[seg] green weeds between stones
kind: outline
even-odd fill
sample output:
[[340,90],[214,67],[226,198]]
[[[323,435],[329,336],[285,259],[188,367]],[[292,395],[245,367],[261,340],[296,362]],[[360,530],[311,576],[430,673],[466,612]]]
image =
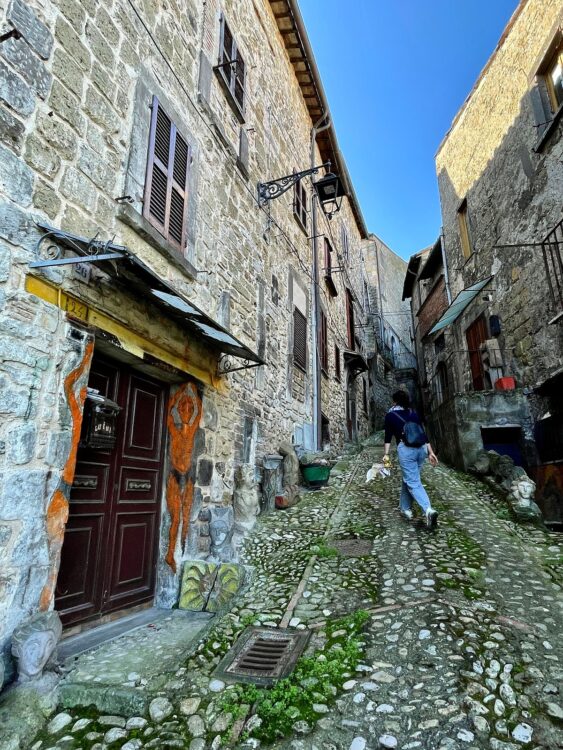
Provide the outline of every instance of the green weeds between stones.
[[245,715],[249,706],[253,706],[253,714],[257,717],[254,728],[246,735],[270,742],[290,734],[296,721],[305,721],[311,724],[321,715],[315,712],[313,705],[332,703],[344,682],[353,675],[363,653],[363,644],[359,636],[370,615],[363,609],[343,618],[326,624],[326,644],[309,656],[300,657],[292,674],[269,688],[261,688],[251,685],[238,685],[226,694],[221,705],[222,710],[232,715],[233,721]]
[[337,549],[328,545],[325,542],[321,541],[311,546],[311,552],[318,557],[322,557],[326,558],[331,557],[336,557],[340,554]]

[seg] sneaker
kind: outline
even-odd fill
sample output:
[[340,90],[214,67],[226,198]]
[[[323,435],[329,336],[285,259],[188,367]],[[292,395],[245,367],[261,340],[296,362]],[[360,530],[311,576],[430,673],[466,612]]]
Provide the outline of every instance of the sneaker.
[[432,508],[428,508],[426,512],[426,524],[428,529],[433,529],[437,526],[438,515],[437,511],[433,510]]
[[413,519],[413,514],[412,510],[406,510],[400,509],[401,514],[405,519],[409,521]]

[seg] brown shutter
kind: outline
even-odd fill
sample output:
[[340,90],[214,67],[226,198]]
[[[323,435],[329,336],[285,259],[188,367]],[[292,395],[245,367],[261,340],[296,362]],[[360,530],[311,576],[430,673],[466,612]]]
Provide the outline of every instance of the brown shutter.
[[294,328],[293,355],[294,363],[305,370],[306,368],[306,355],[307,325],[305,316],[296,308],[294,308]]
[[335,375],[336,379],[340,381],[341,377],[340,356],[340,350],[339,348],[336,344],[334,348],[335,364]]
[[348,288],[346,291],[346,300],[347,322],[348,345],[350,350],[355,350],[355,335],[354,316],[353,301],[352,294]]
[[143,214],[168,240],[180,250],[184,248],[187,206],[187,186],[189,159],[189,148],[185,140],[178,134],[175,126],[159,104],[157,97],[153,97],[149,145],[149,154],[145,190]]
[[236,55],[236,64],[234,67],[234,73],[235,77],[233,94],[236,101],[242,112],[244,105],[245,79],[245,64],[239,50],[237,48]]
[[324,372],[328,372],[328,351],[327,328],[327,319],[325,313],[321,309],[320,316],[320,358],[321,368]]

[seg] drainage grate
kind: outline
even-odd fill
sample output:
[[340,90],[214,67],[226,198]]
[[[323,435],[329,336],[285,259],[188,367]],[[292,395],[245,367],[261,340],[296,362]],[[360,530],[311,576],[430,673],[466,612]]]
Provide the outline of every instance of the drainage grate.
[[249,682],[261,685],[269,685],[291,673],[297,660],[305,648],[310,635],[309,631],[297,631],[285,629],[261,628],[252,627],[244,631],[237,642],[220,663],[215,672],[215,676],[231,681],[244,682]]
[[341,555],[349,557],[361,557],[370,555],[373,548],[373,540],[363,539],[338,539],[330,542],[330,546],[336,548]]

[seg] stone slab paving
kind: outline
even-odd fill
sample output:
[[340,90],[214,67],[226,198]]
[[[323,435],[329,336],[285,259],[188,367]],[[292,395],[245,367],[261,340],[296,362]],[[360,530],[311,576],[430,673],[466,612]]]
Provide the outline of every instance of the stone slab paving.
[[[177,665],[145,694],[150,698],[147,710],[120,711],[118,698],[106,711],[71,707],[57,713],[31,747],[35,750],[176,747],[191,750],[272,747],[282,750],[373,750],[380,748],[436,750],[549,750],[563,747],[562,536],[511,522],[501,501],[478,481],[443,467],[425,469],[423,477],[434,505],[441,511],[438,529],[429,533],[419,519],[408,523],[397,514],[399,474],[365,484],[365,473],[382,450],[370,447],[351,459],[331,488],[308,494],[299,506],[261,518],[244,549],[244,561],[253,571],[251,582],[228,614],[218,618],[187,659],[178,650]],[[301,683],[287,682],[286,697],[270,710],[285,735],[268,746],[260,717],[260,697],[247,693],[214,677],[213,671],[241,632],[250,624],[313,630],[306,656],[309,672],[299,672]],[[358,649],[355,660],[328,681],[319,675],[335,654],[344,653],[351,644]],[[117,667],[95,659],[81,662],[83,684]],[[332,541],[363,539],[360,557],[338,553]],[[357,637],[349,624],[359,609],[369,611],[364,631]],[[137,658],[136,679],[145,680],[142,660]]]

